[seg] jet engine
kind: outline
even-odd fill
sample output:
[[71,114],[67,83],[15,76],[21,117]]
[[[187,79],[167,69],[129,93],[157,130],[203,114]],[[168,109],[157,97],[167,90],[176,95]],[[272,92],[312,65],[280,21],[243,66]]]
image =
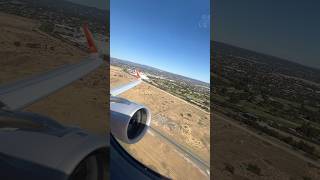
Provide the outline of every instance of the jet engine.
[[111,125],[111,133],[118,139],[126,143],[131,144],[138,142],[146,133],[151,121],[151,114],[148,108],[144,106],[127,100],[122,98],[116,97],[111,97],[110,101]]

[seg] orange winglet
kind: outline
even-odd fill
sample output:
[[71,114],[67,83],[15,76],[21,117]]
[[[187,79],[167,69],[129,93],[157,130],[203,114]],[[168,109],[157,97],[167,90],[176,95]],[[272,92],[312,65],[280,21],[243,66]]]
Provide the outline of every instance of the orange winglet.
[[142,78],[141,77],[140,74],[138,70],[136,70],[136,75],[134,76],[138,79]]
[[88,48],[90,53],[97,53],[98,51],[96,47],[91,33],[88,27],[88,24],[86,23],[84,23],[83,28],[83,30],[85,34],[87,40]]

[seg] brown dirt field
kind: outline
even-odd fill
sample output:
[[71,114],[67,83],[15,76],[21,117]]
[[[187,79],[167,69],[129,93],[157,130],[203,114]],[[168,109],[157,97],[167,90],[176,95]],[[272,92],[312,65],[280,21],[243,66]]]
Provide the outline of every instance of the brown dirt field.
[[182,180],[191,180],[195,179],[202,180],[209,179],[207,175],[197,167],[197,165],[192,162],[183,156],[185,155],[178,152],[174,146],[166,142],[157,136],[153,134],[147,133],[143,138],[143,139],[136,144],[131,145],[123,144],[126,149],[135,158],[141,162],[148,167],[156,171],[165,176],[173,179]]
[[[10,82],[18,79],[50,70],[65,64],[74,63],[79,61],[88,54],[87,53],[58,39],[52,37],[38,30],[39,22],[18,16],[0,13],[0,69],[0,84]],[[39,101],[24,110],[34,112],[49,116],[66,125],[74,125],[92,132],[100,134],[107,132],[108,126],[108,102],[107,91],[108,83],[106,70],[107,66],[105,63],[102,67],[79,80],[53,94]]]
[[[313,180],[320,179],[320,169],[291,154],[288,153],[266,142],[256,138],[244,131],[213,115],[212,145],[213,149],[212,164],[212,175],[214,179],[233,180],[241,179],[252,180],[294,180],[304,180],[309,178]],[[248,168],[249,165],[255,166],[259,168]]]

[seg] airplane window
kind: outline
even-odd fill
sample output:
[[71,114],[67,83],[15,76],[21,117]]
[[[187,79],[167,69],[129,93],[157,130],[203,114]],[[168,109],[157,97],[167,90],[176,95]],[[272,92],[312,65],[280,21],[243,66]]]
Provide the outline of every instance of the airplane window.
[[[109,176],[106,169],[108,165],[108,156],[100,152],[101,153],[97,153],[90,155],[80,162],[80,163],[75,169],[72,173],[69,179],[72,180],[103,180],[107,178]],[[102,165],[103,162],[103,167]]]
[[97,160],[94,156],[90,156],[84,160],[80,163],[71,176],[70,180],[94,180],[98,179],[98,169]]

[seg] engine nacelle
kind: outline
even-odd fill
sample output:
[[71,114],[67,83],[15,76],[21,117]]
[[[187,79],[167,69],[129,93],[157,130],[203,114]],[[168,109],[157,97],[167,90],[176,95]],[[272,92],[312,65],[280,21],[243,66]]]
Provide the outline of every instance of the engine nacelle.
[[127,100],[122,98],[116,97],[111,97],[110,99],[111,127],[111,131],[114,136],[122,141],[126,143],[131,144],[138,142],[146,133],[151,121],[151,114],[148,108],[144,106]]

